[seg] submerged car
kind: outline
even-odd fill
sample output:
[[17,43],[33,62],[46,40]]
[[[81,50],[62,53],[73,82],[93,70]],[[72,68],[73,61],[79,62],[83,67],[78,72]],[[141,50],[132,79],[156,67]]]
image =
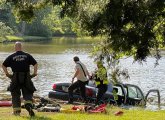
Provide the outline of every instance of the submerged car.
[[[68,87],[72,84],[70,83],[55,83],[54,85],[53,83],[53,87],[52,91],[50,91],[48,96],[50,97],[48,98],[53,98],[63,100],[67,100],[69,99],[68,94]],[[97,88],[90,86],[86,85],[86,95],[88,100],[90,101],[94,101],[96,97],[96,94]],[[75,89],[73,92],[74,101],[78,101],[81,100],[80,89]],[[113,98],[113,95],[111,94],[109,95],[108,96],[108,97]]]
[[[119,105],[123,104],[126,105],[140,105],[144,106],[146,105],[146,101],[147,97],[150,92],[157,92],[158,94],[158,101],[160,104],[160,98],[159,91],[157,90],[150,90],[145,97],[142,91],[138,86],[130,84],[123,84],[119,83],[114,85],[112,91],[107,91],[103,97],[102,101],[105,102],[106,102]],[[53,86],[52,91],[49,92],[48,97],[50,98],[64,100],[68,100],[68,87],[72,84],[70,83],[54,83]],[[86,85],[86,92],[87,98],[89,102],[93,102],[96,100],[97,88],[92,86]],[[79,89],[75,89],[73,93],[74,95],[74,101],[78,101],[81,100],[80,90]]]

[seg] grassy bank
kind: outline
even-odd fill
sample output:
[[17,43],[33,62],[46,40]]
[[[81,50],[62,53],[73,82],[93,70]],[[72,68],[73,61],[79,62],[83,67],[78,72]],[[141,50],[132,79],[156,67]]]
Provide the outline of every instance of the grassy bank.
[[32,41],[36,42],[37,41],[49,40],[51,39],[47,37],[33,36],[21,36],[23,37],[19,36],[6,36],[6,39],[5,40],[1,38],[0,41],[1,42],[3,43],[8,42],[22,41],[28,42],[32,42]]
[[[75,112],[77,113],[61,112],[58,113],[54,112],[36,112],[36,117],[35,117],[31,119],[38,120],[165,120],[165,111],[156,111],[138,110],[125,110],[120,108],[116,108],[108,107],[107,109],[107,113],[93,114],[89,113]],[[12,110],[12,108],[0,108],[0,120],[25,120],[30,119],[27,112],[23,109],[20,117],[16,117],[11,114]],[[123,115],[119,116],[115,116],[114,113],[118,111],[121,110],[125,113]],[[66,105],[62,107],[66,107]],[[69,107],[71,107],[70,105]],[[67,107],[68,109],[68,106]]]
[[[66,37],[68,36],[64,37],[49,37],[51,38],[47,37],[33,36],[6,36],[6,39],[5,40],[1,38],[0,39],[1,44],[2,43],[6,42],[10,42],[21,41],[30,42],[45,41],[52,39],[59,39],[59,41],[62,40],[68,40],[75,39],[75,38],[79,41],[89,42],[95,40],[100,41],[101,37],[86,37],[88,36],[82,37]],[[102,39],[104,39],[103,37]]]

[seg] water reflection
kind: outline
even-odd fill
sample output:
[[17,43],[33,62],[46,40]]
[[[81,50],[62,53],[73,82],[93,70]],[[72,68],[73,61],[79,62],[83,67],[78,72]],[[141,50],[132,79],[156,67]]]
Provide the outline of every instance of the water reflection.
[[128,71],[130,74],[130,80],[128,81],[122,81],[124,82],[128,82],[139,86],[143,91],[146,94],[149,89],[159,89],[160,93],[162,98],[165,98],[165,82],[164,80],[165,76],[164,72],[165,70],[164,65],[165,67],[165,57],[161,57],[163,58],[159,61],[160,66],[159,64],[157,67],[154,67],[154,63],[155,59],[153,58],[148,58],[146,64],[140,65],[137,63],[132,64],[133,59],[131,58],[126,59],[121,61],[121,66],[128,69]]
[[[23,43],[24,51],[27,51],[31,53],[46,54],[55,54],[59,53],[58,54],[69,50],[72,51],[89,51],[90,47],[91,49],[91,44],[95,43],[99,40],[97,39],[88,39],[78,38],[80,39],[72,38],[54,38],[52,41],[48,40],[50,41],[37,42],[29,43],[31,42],[27,43]],[[3,52],[10,52],[14,50],[13,48],[13,44],[15,43],[9,43],[7,44],[0,44],[0,51]]]

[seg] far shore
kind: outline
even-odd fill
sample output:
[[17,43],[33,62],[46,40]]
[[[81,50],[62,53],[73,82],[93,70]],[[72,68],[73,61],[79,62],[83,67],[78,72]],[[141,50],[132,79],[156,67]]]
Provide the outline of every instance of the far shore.
[[98,37],[100,36],[96,37],[84,36],[76,37],[78,36],[67,36],[69,35],[65,36],[66,35],[62,36],[57,36],[59,35],[50,37],[34,36],[6,36],[5,39],[0,38],[0,43],[10,43],[18,41],[27,42],[36,42],[45,41],[49,41],[55,38],[59,38],[61,39],[65,38],[63,39],[68,38],[69,38],[73,39],[71,38],[76,39],[74,38],[79,39],[89,40],[89,41],[94,39],[99,41],[100,39],[104,39],[104,37]]
[[35,41],[33,42],[42,41],[47,41],[52,39],[49,37],[34,36],[6,36],[6,39],[2,39],[1,38],[0,43],[7,43],[19,41],[26,42],[32,42]]

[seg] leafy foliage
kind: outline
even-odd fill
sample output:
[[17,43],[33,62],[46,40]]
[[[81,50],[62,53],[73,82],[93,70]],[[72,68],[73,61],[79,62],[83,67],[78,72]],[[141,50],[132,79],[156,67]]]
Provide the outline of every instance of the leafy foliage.
[[[13,13],[15,16],[17,20],[18,21],[22,21],[20,20],[25,21],[31,22],[32,19],[28,19],[30,18],[34,18],[35,17],[34,12],[34,8],[31,2],[31,4],[26,3],[28,2],[24,2],[21,0],[22,1],[17,0],[13,0],[12,2],[15,6],[13,9]],[[10,2],[12,1],[8,1],[6,2]]]
[[43,23],[42,21],[49,12],[51,11],[49,7],[45,7],[45,8],[34,12],[35,14],[35,19],[30,23],[26,23],[25,34],[26,35],[35,36],[39,36],[48,37],[52,35],[52,33],[48,26],[44,24]]
[[10,35],[14,33],[12,29],[8,26],[7,26],[2,22],[0,22],[0,29],[1,27],[0,32],[0,39],[3,40],[6,38],[6,35]]
[[38,10],[43,8],[49,4],[51,4],[55,6],[60,5],[62,9],[61,13],[61,17],[63,17],[66,13],[71,15],[72,11],[73,11],[74,7],[76,4],[76,0],[6,0],[6,4],[7,3],[13,6],[13,12],[15,15],[18,21],[25,21],[30,22],[35,18],[35,14],[34,11]]
[[[163,0],[151,1],[153,2],[147,1],[148,2],[141,0],[138,1],[134,0],[110,0],[109,2],[104,9],[100,12],[96,13],[88,20],[82,23],[88,24],[88,26],[84,26],[91,32],[91,35],[95,36],[99,34],[107,35],[108,37],[106,41],[104,41],[104,46],[103,44],[102,49],[106,49],[114,51],[116,54],[133,55],[135,59],[140,61],[145,60],[148,55],[150,55],[150,50],[154,48],[157,50],[160,45],[162,45],[164,38],[164,32],[165,28],[164,24],[165,22],[164,13],[165,5]],[[155,32],[154,30],[155,26],[157,29]],[[162,39],[157,39],[158,37]]]
[[68,17],[64,17],[62,20],[60,17],[60,10],[62,10],[58,7],[53,7],[52,6],[51,11],[50,13],[45,15],[44,20],[43,18],[42,23],[48,26],[51,31],[55,34],[75,34],[73,30],[73,25],[74,23],[72,19]]

